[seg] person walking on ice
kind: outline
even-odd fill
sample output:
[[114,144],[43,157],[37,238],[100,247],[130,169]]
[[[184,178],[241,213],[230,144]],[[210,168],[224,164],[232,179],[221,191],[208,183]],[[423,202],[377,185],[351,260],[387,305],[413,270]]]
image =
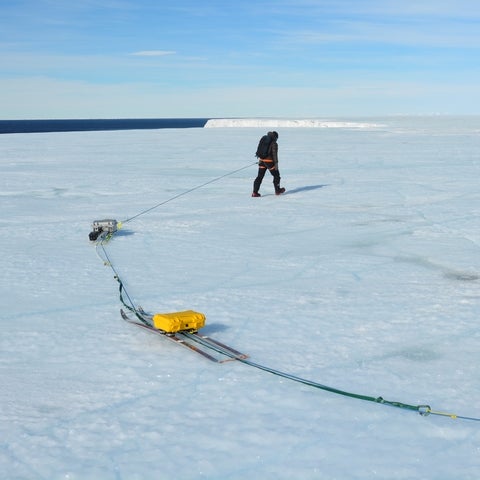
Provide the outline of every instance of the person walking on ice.
[[285,188],[280,187],[280,181],[281,179],[278,167],[278,145],[277,141],[278,137],[278,133],[274,130],[273,132],[269,132],[260,139],[257,150],[256,155],[259,160],[258,164],[259,166],[257,177],[254,181],[252,197],[261,197],[259,190],[267,169],[268,169],[273,177],[273,183],[276,195],[280,195],[285,192]]

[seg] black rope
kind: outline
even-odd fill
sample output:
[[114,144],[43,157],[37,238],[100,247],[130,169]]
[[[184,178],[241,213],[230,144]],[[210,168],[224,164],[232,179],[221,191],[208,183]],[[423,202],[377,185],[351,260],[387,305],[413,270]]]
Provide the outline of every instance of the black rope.
[[259,162],[255,162],[215,178],[204,183],[182,192],[143,211],[133,216],[126,219],[121,223],[126,223],[131,221],[136,218],[147,213],[180,197],[192,192],[205,186],[220,180],[230,175],[234,174],[250,167]]

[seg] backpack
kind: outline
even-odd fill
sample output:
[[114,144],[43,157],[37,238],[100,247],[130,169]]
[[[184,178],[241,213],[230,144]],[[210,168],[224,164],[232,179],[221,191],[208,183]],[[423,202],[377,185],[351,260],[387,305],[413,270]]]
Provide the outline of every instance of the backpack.
[[272,142],[272,137],[268,135],[264,135],[260,140],[257,149],[256,154],[255,154],[257,158],[261,158],[262,159],[267,157],[269,152],[270,146]]

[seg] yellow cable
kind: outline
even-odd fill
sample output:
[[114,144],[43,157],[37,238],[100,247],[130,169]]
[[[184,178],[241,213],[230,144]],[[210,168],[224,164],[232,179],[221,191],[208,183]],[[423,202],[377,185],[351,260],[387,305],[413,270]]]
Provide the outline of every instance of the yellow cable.
[[429,412],[431,414],[436,415],[449,417],[453,419],[457,419],[458,417],[456,414],[443,412],[435,411],[430,409]]

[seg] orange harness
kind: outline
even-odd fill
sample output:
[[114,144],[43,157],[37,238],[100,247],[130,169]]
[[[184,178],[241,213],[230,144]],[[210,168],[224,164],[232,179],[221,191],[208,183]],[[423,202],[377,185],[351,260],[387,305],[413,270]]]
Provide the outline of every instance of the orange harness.
[[262,165],[262,163],[273,163],[273,160],[271,159],[260,159],[261,161],[261,163],[259,163],[259,168],[268,168],[270,170],[274,168],[274,166],[270,167],[265,166],[267,165]]

